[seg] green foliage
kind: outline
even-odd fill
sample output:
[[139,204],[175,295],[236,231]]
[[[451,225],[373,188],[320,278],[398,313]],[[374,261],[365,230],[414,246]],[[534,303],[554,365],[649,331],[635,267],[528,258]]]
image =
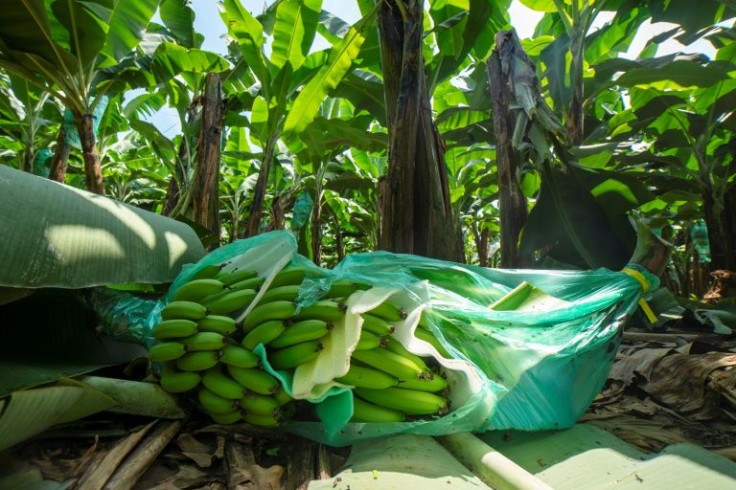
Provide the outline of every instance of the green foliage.
[[[48,164],[63,114],[54,97],[72,109],[92,109],[107,93],[112,100],[100,119],[99,148],[109,193],[118,200],[160,212],[171,178],[182,190],[191,186],[199,129],[198,97],[206,73],[221,72],[226,100],[222,144],[221,216],[227,240],[243,236],[260,174],[265,174],[262,229],[290,224],[297,196],[308,194],[319,209],[325,259],[332,264],[338,255],[337,233],[345,250],[370,250],[376,239],[378,180],[387,173],[384,97],[374,2],[358,1],[363,17],[353,25],[322,9],[322,0],[285,0],[273,3],[260,14],[247,10],[239,0],[225,0],[220,12],[232,42],[225,57],[201,49],[203,37],[194,28],[195,13],[185,0],[130,2],[28,2],[12,0],[0,31],[0,66],[13,76],[0,75],[0,162],[21,168],[26,154],[41,167]],[[577,76],[582,84],[584,141],[577,146],[562,140],[568,152],[562,165],[549,137],[528,128],[517,149],[520,166],[517,177],[532,212],[521,242],[522,249],[538,257],[581,267],[620,264],[632,247],[632,234],[626,215],[636,214],[655,226],[700,218],[704,195],[720,203],[734,185],[732,108],[736,100],[733,59],[736,55],[731,30],[713,25],[734,14],[729,3],[696,4],[629,0],[583,2],[523,0],[524,5],[544,14],[533,37],[521,43],[535,66],[541,92],[560,119],[566,122]],[[436,124],[445,144],[450,197],[456,222],[462,227],[468,256],[475,261],[481,231],[489,230],[491,244],[498,241],[498,187],[486,63],[500,29],[508,28],[508,1],[465,0],[449,2],[432,0],[425,5],[423,56]],[[673,22],[680,28],[658,35],[634,60],[622,57],[646,19]],[[657,45],[672,37],[684,42],[705,39],[718,49],[713,60],[701,55],[656,55]],[[183,133],[172,137],[149,122],[152,114],[166,107],[177,110]],[[71,154],[68,182],[81,186],[81,159]],[[325,50],[313,50],[317,33],[332,45]],[[604,10],[613,16],[597,29],[590,27]],[[144,89],[124,102],[118,95],[132,88]],[[603,235],[607,245],[589,254]],[[162,25],[150,22],[157,7]],[[552,159],[546,171],[541,162]]]

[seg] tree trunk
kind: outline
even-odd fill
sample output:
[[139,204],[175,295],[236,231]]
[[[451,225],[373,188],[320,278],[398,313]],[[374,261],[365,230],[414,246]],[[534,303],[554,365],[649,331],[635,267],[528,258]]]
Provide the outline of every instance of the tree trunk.
[[487,67],[490,85],[490,95],[492,103],[492,115],[494,130],[494,139],[496,143],[496,161],[498,169],[499,203],[500,215],[501,268],[512,268],[519,266],[518,247],[519,236],[527,218],[527,203],[516,177],[517,169],[517,164],[511,143],[514,126],[514,119],[509,107],[511,95],[508,77],[502,70],[499,53],[494,49],[487,63]]
[[710,244],[711,270],[725,270],[736,271],[736,187],[732,187],[723,197],[723,203],[717,203],[710,189],[703,193],[704,218],[708,229],[708,237]]
[[283,197],[277,195],[272,199],[271,206],[271,219],[266,228],[266,231],[281,230],[285,229],[285,222],[284,209],[287,205]]
[[167,191],[161,214],[164,216],[170,216],[179,200],[180,196],[180,190],[178,182],[175,176],[172,175],[167,187]]
[[248,219],[246,232],[249,237],[254,236],[260,233],[261,222],[263,211],[263,205],[265,198],[272,157],[275,145],[275,137],[269,140],[264,149],[262,162],[257,179]]
[[423,14],[423,0],[403,0],[406,18],[403,18],[395,0],[387,0],[380,5],[378,14],[388,131],[388,174],[380,186],[380,221],[379,248],[397,252],[412,253],[450,260],[462,260],[450,206],[448,185],[441,141],[431,118],[431,109],[422,56]]
[[311,236],[312,254],[312,259],[315,264],[319,266],[321,262],[321,246],[322,242],[321,225],[321,213],[322,207],[321,196],[316,196],[318,197],[313,208]]
[[64,183],[67,169],[70,147],[66,141],[66,132],[62,124],[57,137],[55,152],[50,166],[49,175],[49,179],[57,182]]
[[220,156],[223,115],[223,106],[221,80],[219,74],[210,73],[205,80],[205,87],[202,103],[202,118],[197,150],[197,163],[195,171],[192,207],[192,219],[212,232],[216,237],[220,238],[219,198]]
[[489,267],[489,244],[490,232],[488,228],[483,228],[481,231],[480,236],[479,251],[478,251],[480,266],[483,267]]
[[31,148],[26,148],[23,153],[23,158],[22,169],[23,171],[33,173],[33,153]]
[[92,114],[84,114],[73,112],[75,121],[79,134],[82,148],[85,171],[87,190],[101,195],[105,194],[104,184],[101,170],[101,166],[99,156],[96,150],[96,140],[94,132],[93,118]]
[[[178,152],[177,161],[175,166],[176,174],[172,175],[167,188],[167,192],[162,210],[162,215],[167,216],[171,216],[180,200],[182,198],[180,182],[184,182],[186,173],[191,161],[186,133],[184,130],[180,143]],[[196,98],[187,109],[187,121],[190,125],[194,121],[197,107],[200,102],[200,98]]]

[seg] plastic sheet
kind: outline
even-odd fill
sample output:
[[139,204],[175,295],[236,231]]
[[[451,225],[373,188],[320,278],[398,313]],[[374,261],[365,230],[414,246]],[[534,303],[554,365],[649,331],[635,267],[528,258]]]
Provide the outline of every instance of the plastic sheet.
[[[350,296],[345,320],[338,322],[319,357],[297,368],[293,376],[270,368],[263,345],[254,350],[262,358],[265,369],[278,376],[290,395],[313,403],[319,422],[294,421],[284,425],[285,430],[331,445],[339,446],[377,437],[402,433],[433,435],[501,429],[541,430],[569,427],[581,416],[604,384],[618,348],[624,323],[637,305],[643,290],[656,288],[657,279],[637,265],[630,265],[645,284],[625,273],[606,270],[564,272],[558,271],[488,269],[415,256],[380,252],[350,256],[332,270],[320,269],[296,253],[296,244],[291,234],[279,231],[232,243],[215,251],[182,271],[169,289],[169,297],[204,266],[223,263],[225,268],[251,267],[266,279],[262,290],[242,317],[257,304],[274,275],[289,263],[310,267],[297,298],[297,307],[304,307],[322,298],[334,281],[356,281],[374,286]],[[348,423],[353,411],[350,389],[332,380],[345,374],[363,322],[359,314],[369,310],[387,299],[408,312],[407,318],[396,325],[394,337],[413,353],[438,360],[450,386],[451,409],[446,415],[400,423]],[[525,282],[532,285],[549,299],[519,310],[501,311],[490,307]],[[421,318],[451,356],[445,358],[433,346],[413,335]],[[150,308],[150,315],[140,324],[144,339],[158,321],[165,299]]]

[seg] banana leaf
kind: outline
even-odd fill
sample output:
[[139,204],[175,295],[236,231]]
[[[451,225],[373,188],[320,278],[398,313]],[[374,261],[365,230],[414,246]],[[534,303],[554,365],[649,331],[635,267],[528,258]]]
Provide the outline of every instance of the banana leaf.
[[99,412],[115,405],[116,401],[98,390],[87,386],[49,386],[15,392],[10,398],[5,400],[5,405],[0,418],[0,451],[42,432],[51,426],[71,421]]
[[0,252],[0,285],[18,288],[37,288],[44,287],[79,288],[110,284],[170,282],[178,274],[183,264],[197,262],[206,252],[193,230],[186,224],[97,195],[0,165],[0,228],[4,244]]

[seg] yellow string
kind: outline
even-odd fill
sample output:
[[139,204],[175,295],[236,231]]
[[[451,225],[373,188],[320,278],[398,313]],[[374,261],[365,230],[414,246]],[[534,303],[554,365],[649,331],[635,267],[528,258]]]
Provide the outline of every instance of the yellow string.
[[[643,274],[633,268],[625,267],[621,271],[637,281],[641,286],[644,293],[645,293],[650,289],[651,285]],[[652,323],[657,323],[657,317],[644,298],[643,297],[639,299],[638,303],[648,320]]]

